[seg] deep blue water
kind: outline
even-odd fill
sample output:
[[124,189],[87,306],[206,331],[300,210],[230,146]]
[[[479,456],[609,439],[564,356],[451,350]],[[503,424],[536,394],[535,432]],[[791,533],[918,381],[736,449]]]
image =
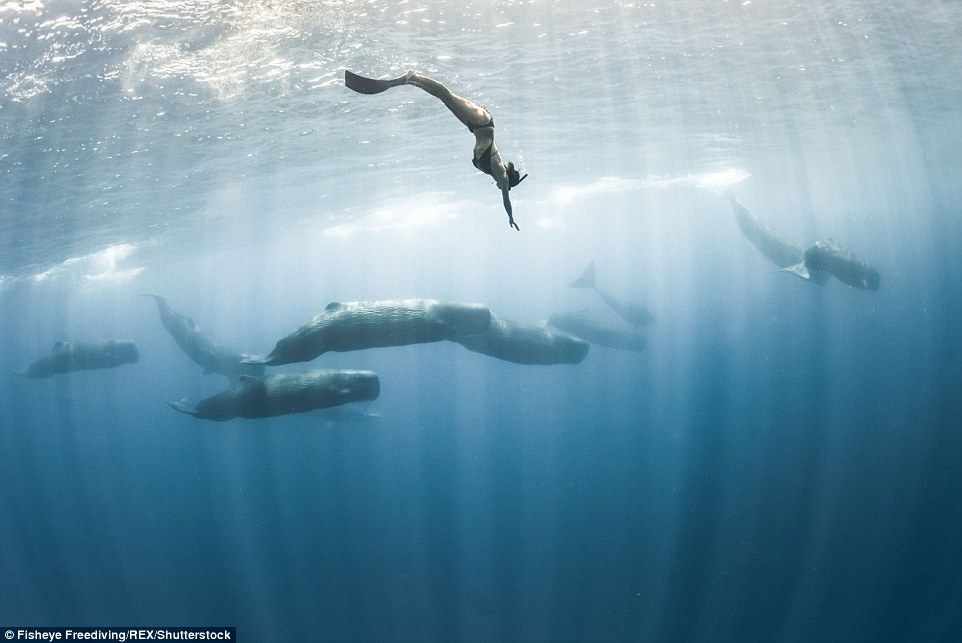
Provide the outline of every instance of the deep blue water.
[[[953,641],[962,633],[962,182],[962,54],[957,45],[962,9],[956,2],[703,2],[680,3],[306,3],[25,2],[0,5],[0,395],[0,625],[231,625],[243,641]],[[305,367],[365,368],[380,374],[381,396],[362,408],[375,417],[352,423],[318,413],[216,424],[177,414],[165,402],[210,396],[228,385],[191,362],[164,330],[147,292],[163,295],[222,345],[261,353],[331,302],[412,297],[484,303],[502,317],[533,325],[558,312],[582,310],[618,322],[594,292],[566,288],[593,259],[603,289],[650,307],[658,317],[640,354],[593,346],[579,365],[525,366],[498,361],[449,342],[325,355]],[[512,194],[520,232],[508,229],[496,189],[470,166],[471,138],[442,107],[411,87],[367,97],[348,92],[340,80],[345,67],[379,77],[419,68],[492,109],[501,151],[531,174]],[[741,235],[721,191],[729,188],[762,221],[801,246],[831,236],[881,271],[879,292],[808,283],[773,268]],[[32,381],[13,375],[61,340],[133,339],[142,355],[135,364]]]

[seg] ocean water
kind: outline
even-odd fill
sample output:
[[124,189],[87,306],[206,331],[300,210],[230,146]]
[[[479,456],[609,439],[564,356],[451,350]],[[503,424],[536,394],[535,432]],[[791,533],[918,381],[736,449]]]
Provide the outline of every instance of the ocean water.
[[[952,0],[580,2],[251,1],[0,1],[0,452],[0,626],[235,626],[242,641],[951,641],[962,633],[962,93],[962,4]],[[214,395],[229,383],[194,364],[171,339],[146,293],[161,294],[223,346],[259,354],[332,302],[415,297],[482,303],[503,318],[536,325],[554,313],[585,310],[614,324],[620,321],[595,292],[566,287],[593,260],[603,290],[649,307],[657,317],[639,354],[594,346],[579,365],[527,366],[498,361],[449,342],[324,355],[304,367],[365,368],[379,373],[382,393],[355,418],[313,413],[215,423],[176,413],[165,403]],[[367,97],[343,87],[344,68],[379,78],[417,69],[490,108],[502,154],[530,174],[511,194],[520,231],[510,230],[493,181],[470,166],[472,137],[435,99],[410,86]],[[878,292],[853,289],[834,279],[822,287],[776,270],[740,233],[723,193],[729,189],[764,223],[801,247],[832,237],[882,273]],[[13,375],[62,341],[134,339],[141,353],[137,364],[33,380]]]

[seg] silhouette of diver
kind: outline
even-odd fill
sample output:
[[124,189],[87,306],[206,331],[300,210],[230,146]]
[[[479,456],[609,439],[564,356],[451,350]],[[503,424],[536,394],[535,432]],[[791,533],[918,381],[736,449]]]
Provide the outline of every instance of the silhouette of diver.
[[441,100],[450,111],[476,136],[472,162],[477,169],[492,176],[502,193],[504,207],[507,213],[510,227],[520,230],[514,220],[508,191],[519,184],[527,175],[521,176],[512,162],[504,163],[494,141],[494,120],[486,108],[455,94],[439,82],[411,71],[399,78],[387,80],[380,80],[365,78],[345,69],[345,83],[348,88],[363,94],[376,94],[393,87],[409,84],[420,88]]

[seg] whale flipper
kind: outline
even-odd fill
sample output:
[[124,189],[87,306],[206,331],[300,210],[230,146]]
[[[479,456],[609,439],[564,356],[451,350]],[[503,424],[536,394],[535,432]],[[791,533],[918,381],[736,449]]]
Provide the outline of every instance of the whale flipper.
[[383,92],[392,87],[403,85],[407,83],[408,76],[403,76],[395,79],[387,80],[370,79],[356,74],[348,70],[345,70],[345,85],[350,89],[356,92],[364,94],[375,94]]
[[168,405],[174,409],[182,413],[197,417],[197,410],[195,406],[189,402],[188,398],[185,397],[176,402],[168,402]]
[[593,261],[588,264],[588,265],[581,276],[577,279],[569,284],[570,288],[595,288],[595,266]]
[[820,270],[810,270],[804,260],[794,265],[781,269],[775,272],[789,272],[796,275],[805,280],[820,285],[825,285],[828,281],[830,276],[827,272]]
[[779,270],[777,272],[790,272],[806,280],[811,280],[811,274],[803,261],[796,264]]

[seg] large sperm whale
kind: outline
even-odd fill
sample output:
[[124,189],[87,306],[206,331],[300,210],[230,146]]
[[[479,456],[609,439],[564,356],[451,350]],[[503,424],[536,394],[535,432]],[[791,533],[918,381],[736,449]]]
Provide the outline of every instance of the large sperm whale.
[[243,376],[226,390],[192,405],[185,399],[169,405],[174,409],[201,419],[217,421],[225,421],[235,418],[264,418],[328,408],[358,401],[376,399],[381,391],[377,374],[371,371],[318,369],[297,373],[282,373],[259,377]]
[[202,330],[193,319],[174,310],[163,296],[148,294],[144,297],[151,297],[156,301],[162,324],[180,348],[196,363],[201,366],[206,374],[217,373],[225,376],[235,382],[241,375],[260,376],[266,371],[263,365],[243,363],[243,361],[251,356],[215,344]]
[[124,364],[135,363],[139,360],[139,353],[134,342],[129,340],[106,340],[95,342],[56,342],[52,352],[31,364],[26,370],[16,374],[31,378],[44,378],[73,371],[116,367]]
[[448,303],[427,299],[392,300],[352,302],[333,302],[320,314],[278,342],[270,355],[249,357],[246,363],[276,365],[309,361],[328,351],[347,351],[441,341],[486,332],[491,322],[491,314],[488,308],[479,304]]

